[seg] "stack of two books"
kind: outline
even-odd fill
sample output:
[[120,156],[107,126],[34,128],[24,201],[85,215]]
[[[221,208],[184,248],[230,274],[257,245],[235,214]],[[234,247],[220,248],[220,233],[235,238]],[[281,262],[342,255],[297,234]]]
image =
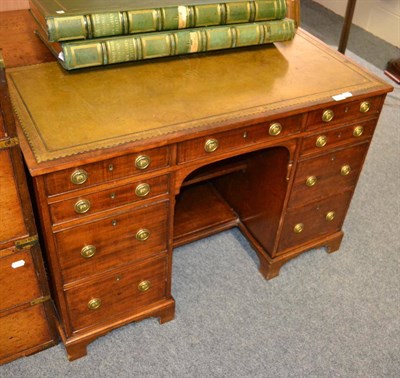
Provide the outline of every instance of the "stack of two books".
[[57,57],[64,68],[69,70],[118,63],[170,56],[258,45],[282,41],[291,40],[295,34],[295,21],[286,18],[287,10],[286,0],[113,0],[89,0],[85,1],[75,0],[30,0],[31,13],[39,25],[38,33],[41,38]]

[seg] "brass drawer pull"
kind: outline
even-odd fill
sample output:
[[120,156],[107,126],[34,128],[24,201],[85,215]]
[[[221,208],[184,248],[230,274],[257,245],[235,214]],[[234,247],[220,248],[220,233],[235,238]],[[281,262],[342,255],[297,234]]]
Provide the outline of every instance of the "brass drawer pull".
[[139,155],[135,160],[135,165],[137,169],[143,170],[147,168],[148,168],[151,163],[151,160],[149,156],[145,155]]
[[141,281],[138,285],[138,290],[142,292],[144,292],[150,289],[151,285],[151,282],[147,280],[143,280],[145,281]]
[[90,201],[86,199],[81,199],[83,200],[79,200],[75,203],[74,208],[75,212],[79,214],[83,214],[89,211],[91,206],[91,205]]
[[92,298],[88,303],[88,307],[90,310],[94,310],[98,309],[101,305],[101,303],[102,303],[100,298]]
[[360,108],[360,112],[362,113],[366,113],[370,110],[371,106],[371,105],[369,101],[365,101],[361,103]]
[[359,137],[363,134],[364,130],[363,126],[356,126],[353,131],[353,136],[355,137]]
[[328,138],[324,135],[319,136],[316,140],[316,147],[320,147],[318,148],[324,147],[327,143]]
[[309,176],[306,180],[306,186],[311,187],[315,186],[318,180],[316,176]]
[[332,110],[328,109],[324,111],[322,117],[323,122],[330,122],[334,117],[334,112]]
[[139,197],[143,197],[147,196],[150,192],[150,185],[146,183],[142,183],[138,185],[137,186],[135,190],[135,194]]
[[304,225],[303,223],[299,223],[295,225],[293,229],[294,232],[297,233],[301,233],[304,229]]
[[94,256],[96,252],[96,247],[92,245],[85,245],[81,250],[81,256],[86,259],[90,258]]
[[276,136],[280,134],[282,130],[282,126],[281,124],[276,122],[276,123],[271,124],[269,128],[269,135],[274,136]]
[[205,142],[204,149],[207,153],[209,153],[213,152],[217,150],[219,146],[219,143],[217,139],[209,139]]
[[350,174],[351,170],[351,166],[346,164],[341,167],[340,173],[342,176],[346,176]]
[[329,211],[326,215],[326,220],[329,221],[333,221],[335,217],[336,214],[335,211]]
[[84,184],[87,180],[88,178],[88,174],[85,170],[81,169],[76,169],[71,175],[70,179],[73,184],[78,185]]
[[150,231],[147,229],[141,229],[137,231],[136,235],[136,239],[139,241],[146,241],[150,236]]

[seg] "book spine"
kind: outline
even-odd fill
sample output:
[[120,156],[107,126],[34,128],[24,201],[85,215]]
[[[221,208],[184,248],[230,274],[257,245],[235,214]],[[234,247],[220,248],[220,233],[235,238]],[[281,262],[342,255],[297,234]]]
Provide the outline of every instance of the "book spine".
[[204,4],[189,6],[181,6],[102,13],[95,13],[88,15],[78,15],[47,18],[48,37],[50,42],[83,39],[98,38],[112,36],[180,29],[254,22],[283,19],[287,13],[286,0],[244,0],[235,2],[224,2],[212,4]]
[[257,45],[294,39],[295,31],[295,24],[293,20],[286,19],[282,20],[224,26],[208,27],[172,31],[168,32],[147,33],[124,37],[117,37],[99,40],[93,40],[73,42],[65,42],[61,44],[63,53],[62,65],[68,70],[119,63],[179,55]]

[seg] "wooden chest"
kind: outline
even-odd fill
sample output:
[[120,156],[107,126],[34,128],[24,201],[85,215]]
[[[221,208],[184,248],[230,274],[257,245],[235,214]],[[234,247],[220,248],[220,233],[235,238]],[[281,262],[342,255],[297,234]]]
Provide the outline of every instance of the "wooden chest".
[[0,225],[0,364],[8,362],[22,356],[28,355],[54,345],[58,339],[55,331],[54,312],[53,304],[49,292],[46,274],[44,268],[27,185],[22,158],[16,133],[15,125],[4,74],[4,67],[0,64]]
[[275,277],[284,263],[312,248],[326,246],[329,252],[337,251],[343,236],[342,227],[386,94],[392,88],[299,29],[294,41],[271,46],[114,67],[69,74],[53,63],[9,71],[11,92],[19,120],[22,150],[33,179],[59,317],[59,330],[71,360],[85,355],[87,343],[117,327],[152,315],[164,322],[174,318],[174,300],[171,295],[172,270],[171,264],[174,247],[232,227],[239,227],[258,253],[261,273],[268,279]]

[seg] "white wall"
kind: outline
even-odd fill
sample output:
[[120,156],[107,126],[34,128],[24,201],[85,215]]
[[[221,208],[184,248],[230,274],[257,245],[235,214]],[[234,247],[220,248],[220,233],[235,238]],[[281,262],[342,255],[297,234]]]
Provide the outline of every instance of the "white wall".
[[[357,0],[353,18],[353,23],[397,47],[400,47],[400,0]],[[345,14],[347,4],[347,0],[313,0],[343,17]]]

